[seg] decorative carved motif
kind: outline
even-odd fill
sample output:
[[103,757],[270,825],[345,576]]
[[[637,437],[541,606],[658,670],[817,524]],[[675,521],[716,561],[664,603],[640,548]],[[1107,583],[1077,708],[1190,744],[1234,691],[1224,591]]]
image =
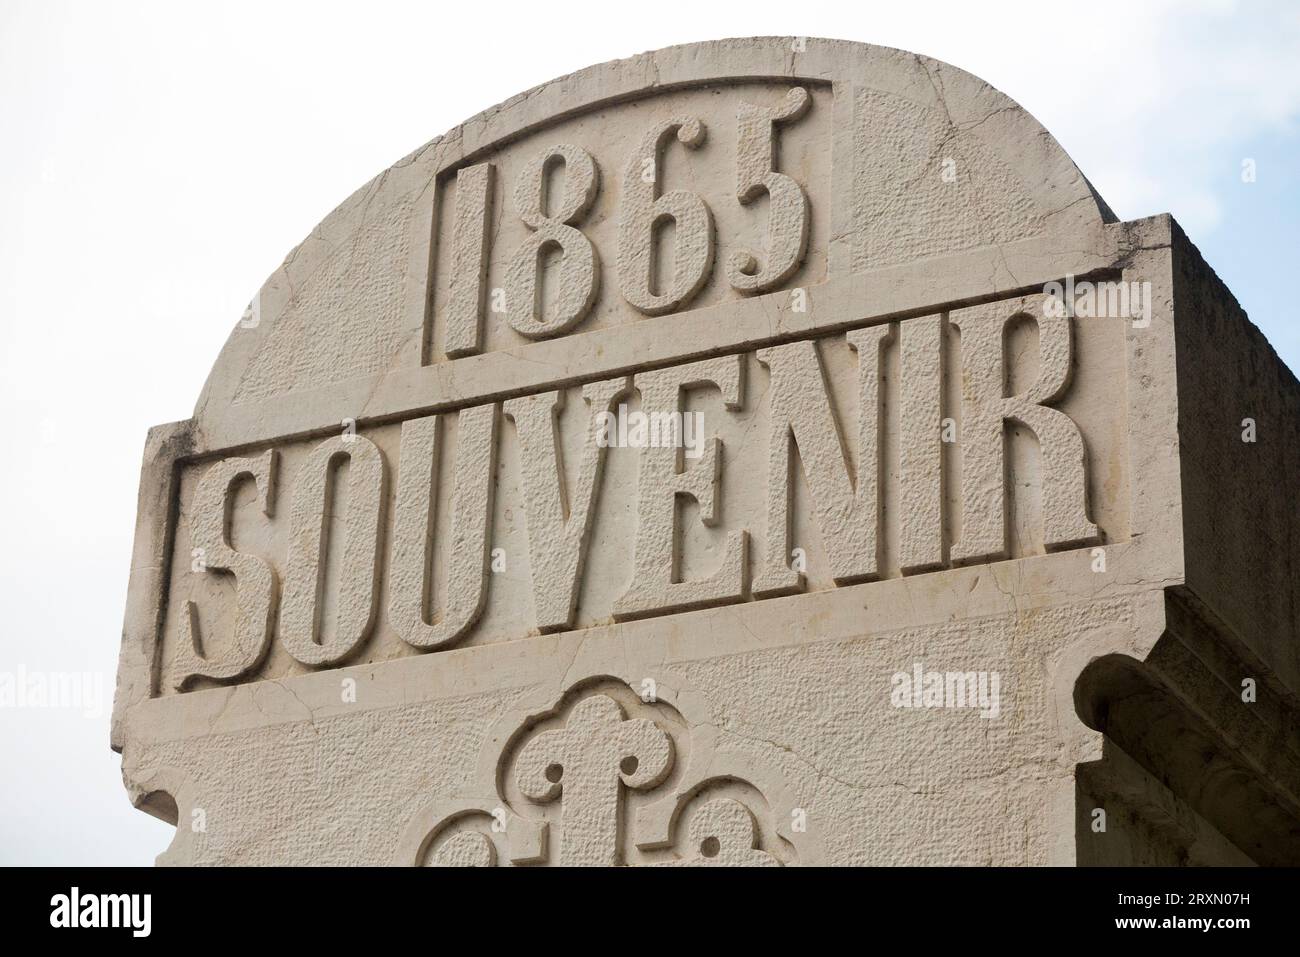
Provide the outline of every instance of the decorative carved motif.
[[753,814],[743,803],[729,799],[718,799],[703,806],[691,821],[684,849],[686,856],[676,860],[664,862],[659,866],[778,866],[780,861],[758,848],[759,832]]
[[[629,696],[627,686],[609,679],[594,686],[589,683],[565,696],[547,720],[526,724],[507,743],[495,762],[498,793],[493,799],[437,804],[414,819],[402,843],[400,863],[439,866],[493,866],[506,864],[699,866],[777,866],[790,859],[792,851],[776,833],[771,808],[753,785],[731,774],[688,783],[680,747],[691,748],[691,734],[675,711],[661,701],[651,705]],[[671,833],[666,844],[656,832],[662,818]],[[634,794],[642,799],[635,813],[628,803]],[[633,707],[645,716],[628,713]]]
[[570,865],[590,863],[611,865],[619,863],[619,808],[622,789],[646,790],[660,783],[673,765],[672,740],[649,719],[628,720],[617,702],[601,694],[584,699],[570,714],[564,728],[546,732],[531,740],[519,757],[517,772],[518,787],[526,798],[540,805],[563,797],[564,836],[560,842],[559,864]]

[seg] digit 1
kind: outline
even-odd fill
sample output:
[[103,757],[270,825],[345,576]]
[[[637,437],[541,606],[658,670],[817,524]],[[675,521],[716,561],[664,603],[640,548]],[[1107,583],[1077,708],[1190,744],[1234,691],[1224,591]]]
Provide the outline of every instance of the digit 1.
[[494,168],[490,162],[460,169],[456,175],[455,216],[452,237],[450,290],[446,316],[444,351],[448,359],[477,354],[482,349],[492,196],[493,192]]

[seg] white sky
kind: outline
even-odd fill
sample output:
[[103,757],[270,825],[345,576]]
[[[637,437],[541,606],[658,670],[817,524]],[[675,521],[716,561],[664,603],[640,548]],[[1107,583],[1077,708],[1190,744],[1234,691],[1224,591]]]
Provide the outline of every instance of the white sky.
[[[170,839],[172,829],[130,808],[108,742],[108,718],[124,604],[142,443],[149,425],[188,417],[212,360],[262,280],[329,210],[382,168],[476,112],[550,78],[602,61],[676,43],[739,35],[829,36],[900,47],[943,59],[984,78],[1030,110],[1057,137],[1122,219],[1172,211],[1294,368],[1300,367],[1300,334],[1284,309],[1299,247],[1300,4],[1205,2],[974,3],[736,2],[367,3],[353,4],[6,3],[0,10],[0,390],[7,448],[0,487],[7,510],[0,560],[0,671],[90,671],[102,680],[103,712],[94,718],[69,710],[0,707],[0,863],[150,863]],[[1241,184],[1240,161],[1259,154],[1259,183]]]

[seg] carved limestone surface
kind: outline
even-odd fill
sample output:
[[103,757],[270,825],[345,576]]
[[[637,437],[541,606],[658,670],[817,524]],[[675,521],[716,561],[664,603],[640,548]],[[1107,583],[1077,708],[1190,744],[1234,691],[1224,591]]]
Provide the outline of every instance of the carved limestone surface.
[[133,802],[180,825],[165,862],[509,865],[1300,862],[1300,585],[1298,505],[1300,389],[1169,216],[1120,223],[1052,136],[1011,99],[961,70],[915,54],[856,43],[793,37],[694,43],[588,68],[508,99],[399,160],[329,214],[267,280],[217,358],[190,420],[154,428],[146,446],[112,733]]

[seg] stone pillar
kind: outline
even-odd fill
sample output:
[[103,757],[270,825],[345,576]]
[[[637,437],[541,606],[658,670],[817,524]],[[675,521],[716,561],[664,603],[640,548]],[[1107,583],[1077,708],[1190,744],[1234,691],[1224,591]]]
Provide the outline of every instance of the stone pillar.
[[161,864],[1023,864],[1300,862],[1300,388],[1169,216],[1120,223],[1051,136],[1003,94],[946,63],[845,41],[764,38],[688,45],[589,68],[496,106],[387,169],[322,221],[268,280],[230,336],[188,421],[154,428],[148,440],[112,734],[132,801],[178,826]]

